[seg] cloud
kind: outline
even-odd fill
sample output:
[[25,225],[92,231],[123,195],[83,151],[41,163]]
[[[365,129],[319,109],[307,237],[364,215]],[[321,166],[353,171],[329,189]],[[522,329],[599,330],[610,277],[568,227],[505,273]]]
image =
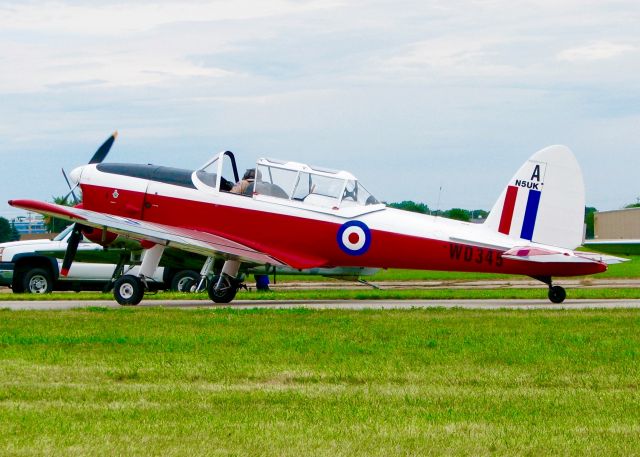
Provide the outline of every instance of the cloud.
[[[440,0],[338,0],[138,1],[106,0],[58,1],[0,0],[0,156],[9,175],[23,176],[20,160],[27,156],[44,177],[61,164],[68,168],[83,161],[109,132],[118,128],[122,134],[112,160],[153,161],[170,165],[198,164],[215,149],[231,148],[244,158],[264,154],[351,170],[382,198],[415,198],[432,204],[441,183],[451,190],[456,183],[486,181],[477,191],[450,193],[450,206],[490,206],[505,181],[529,154],[548,143],[570,144],[596,174],[605,151],[624,150],[636,158],[639,145],[627,119],[637,120],[640,95],[638,47],[640,7],[637,1],[555,0],[467,0],[453,3]],[[601,176],[591,181],[595,195],[619,195],[619,182],[634,182],[633,167],[624,167],[616,178]],[[53,173],[48,183],[43,177],[39,198],[49,198],[61,178]],[[5,201],[21,183],[5,185]],[[423,181],[426,187],[387,184]],[[608,135],[598,137],[597,126],[606,125]]]
[[[475,77],[490,78],[502,78],[516,75],[520,70],[517,65],[504,58],[504,49],[500,49],[505,39],[493,37],[486,37],[480,38],[469,36],[460,35],[456,36],[446,36],[411,44],[400,50],[398,54],[374,64],[382,74],[395,74],[401,77],[427,79],[425,80],[457,83],[461,80],[467,81]],[[448,78],[454,78],[453,82]]]
[[339,4],[334,1],[319,0],[298,2],[283,0],[273,0],[256,2],[251,0],[183,1],[167,0],[169,1],[103,2],[74,2],[56,1],[34,2],[16,2],[0,9],[0,29],[7,30],[61,33],[83,35],[113,35],[118,36],[124,33],[147,31],[164,24],[180,22],[227,21],[276,16],[333,7]]
[[557,56],[558,60],[570,62],[588,62],[613,59],[638,50],[638,46],[624,43],[616,43],[605,41],[599,41],[576,47],[563,50]]
[[148,87],[187,84],[194,79],[216,79],[239,76],[238,71],[223,68],[195,56],[230,52],[246,43],[267,38],[275,33],[264,22],[257,27],[248,29],[241,26],[248,22],[273,21],[292,15],[329,10],[340,5],[334,1],[315,0],[299,2],[275,0],[257,2],[250,0],[228,1],[170,1],[113,2],[5,2],[0,5],[0,62],[6,70],[0,73],[0,93],[32,92],[84,85],[100,89],[125,86],[143,86]]
[[104,49],[94,49],[89,46],[78,46],[73,53],[53,49],[43,44],[27,44],[11,42],[0,43],[0,50],[5,60],[10,61],[6,71],[0,73],[0,92],[8,93],[38,91],[48,88],[55,89],[81,85],[99,87],[136,86],[151,86],[171,83],[187,78],[218,78],[230,76],[231,72],[216,68],[200,66],[179,53],[167,52],[158,48],[150,49],[146,52],[133,52],[124,48]]

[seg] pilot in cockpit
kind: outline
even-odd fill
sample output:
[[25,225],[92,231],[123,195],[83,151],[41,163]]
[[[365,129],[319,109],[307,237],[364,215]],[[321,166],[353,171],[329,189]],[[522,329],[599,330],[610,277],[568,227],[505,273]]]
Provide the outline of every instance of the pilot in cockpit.
[[241,180],[233,186],[230,192],[233,193],[247,196],[251,196],[253,192],[254,188],[255,178],[255,168],[251,168],[246,170]]

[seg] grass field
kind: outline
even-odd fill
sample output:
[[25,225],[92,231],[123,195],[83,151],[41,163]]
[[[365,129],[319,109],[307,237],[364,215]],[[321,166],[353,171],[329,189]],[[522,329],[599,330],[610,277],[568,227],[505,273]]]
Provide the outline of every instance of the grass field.
[[[247,291],[241,291],[236,295],[236,300],[395,300],[427,299],[438,300],[473,299],[483,300],[492,299],[547,299],[547,287],[541,284],[539,288],[520,289],[516,288],[482,289],[403,289],[379,290],[364,288],[356,290],[325,289],[283,290],[269,292]],[[3,302],[12,301],[44,301],[83,300],[87,301],[98,300],[114,300],[113,295],[94,292],[64,292],[51,294],[0,294],[0,309]],[[640,288],[567,288],[567,299],[640,299]],[[211,303],[207,293],[196,293],[159,292],[145,295],[144,300],[162,301],[167,300],[202,300],[207,303]]]
[[442,454],[457,455],[640,455],[640,310],[552,311],[511,311],[429,310],[391,311],[235,310],[93,309],[78,311],[46,312],[0,312],[0,455],[373,455],[377,456]]

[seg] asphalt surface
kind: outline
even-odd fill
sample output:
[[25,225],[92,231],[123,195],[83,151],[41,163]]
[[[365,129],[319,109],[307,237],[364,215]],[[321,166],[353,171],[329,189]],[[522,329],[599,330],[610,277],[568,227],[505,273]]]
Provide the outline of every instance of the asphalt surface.
[[[546,300],[532,300],[523,300],[306,300],[272,301],[241,300],[235,301],[231,304],[223,305],[215,304],[206,300],[147,300],[138,305],[137,308],[160,307],[187,309],[210,308],[227,308],[250,309],[254,308],[277,309],[308,308],[313,309],[391,309],[436,308],[490,309],[507,309],[520,310],[543,309],[555,310],[588,309],[640,308],[640,299],[606,300],[567,300],[561,304],[553,304]],[[0,301],[0,309],[23,310],[63,310],[94,307],[121,308],[115,301],[107,300],[83,301],[50,301]]]

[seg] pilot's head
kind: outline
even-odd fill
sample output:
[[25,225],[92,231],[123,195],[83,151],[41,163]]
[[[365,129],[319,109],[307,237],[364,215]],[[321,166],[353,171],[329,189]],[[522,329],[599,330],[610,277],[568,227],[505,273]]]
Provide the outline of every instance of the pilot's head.
[[247,169],[244,174],[242,179],[245,180],[254,180],[255,178],[255,169],[253,168],[249,169]]

